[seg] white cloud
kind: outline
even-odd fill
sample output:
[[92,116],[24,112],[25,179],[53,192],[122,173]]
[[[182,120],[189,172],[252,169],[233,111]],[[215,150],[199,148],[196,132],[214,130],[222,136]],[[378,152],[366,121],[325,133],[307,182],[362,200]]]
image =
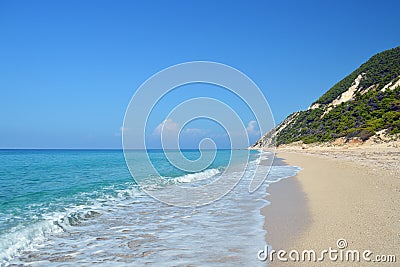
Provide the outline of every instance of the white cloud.
[[183,132],[183,133],[191,135],[205,135],[206,133],[206,131],[202,129],[196,128],[186,128]]
[[[161,135],[162,131],[164,135],[170,136],[172,135],[176,136],[179,132],[181,130],[181,126],[177,123],[171,119],[170,118],[165,120],[156,127],[153,132],[153,135]],[[182,134],[193,135],[205,135],[207,132],[205,130],[197,128],[186,128],[181,131]]]
[[153,132],[154,135],[161,135],[161,133],[164,135],[177,135],[180,129],[180,128],[179,124],[175,122],[171,119],[170,118],[165,120],[156,127]]
[[249,122],[247,128],[246,126],[246,131],[247,131],[249,135],[259,135],[260,133],[258,129],[257,131],[258,126],[257,128],[257,122],[253,120]]

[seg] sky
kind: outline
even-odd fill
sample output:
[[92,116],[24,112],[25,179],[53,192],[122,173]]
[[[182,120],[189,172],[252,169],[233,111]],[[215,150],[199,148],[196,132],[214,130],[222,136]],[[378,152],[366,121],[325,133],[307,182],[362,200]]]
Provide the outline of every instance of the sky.
[[[400,1],[116,1],[41,1],[0,1],[0,148],[121,148],[121,134],[125,111],[136,90],[151,76],[167,67],[189,61],[208,61],[219,62],[236,68],[253,80],[262,91],[270,106],[277,124],[294,111],[305,109],[332,86],[351,72],[376,53],[400,45],[400,21],[394,12],[400,8]],[[207,136],[220,134],[223,130],[220,126],[204,121],[185,130],[190,133],[208,130]],[[148,134],[156,135],[160,125],[169,124],[170,129],[178,126],[165,117],[165,111],[155,114]],[[238,111],[253,142],[257,137],[257,127],[246,110],[238,106]],[[197,147],[198,138],[183,140],[187,148]],[[173,106],[178,97],[165,100],[165,106]],[[217,93],[219,99],[228,101],[230,97]],[[151,145],[158,146],[156,141]]]

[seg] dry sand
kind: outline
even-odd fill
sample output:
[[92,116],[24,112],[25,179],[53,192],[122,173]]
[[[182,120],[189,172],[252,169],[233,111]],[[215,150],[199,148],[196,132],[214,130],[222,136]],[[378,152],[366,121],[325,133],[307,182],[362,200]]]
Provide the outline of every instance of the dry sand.
[[[261,211],[266,217],[267,242],[276,250],[283,249],[287,251],[294,249],[301,250],[312,249],[318,252],[330,247],[337,249],[336,241],[342,238],[346,239],[348,246],[345,250],[358,250],[362,253],[366,249],[373,251],[372,259],[377,255],[396,255],[397,263],[368,263],[364,261],[358,263],[350,262],[330,261],[327,256],[325,261],[315,263],[309,262],[293,263],[275,262],[272,266],[400,266],[400,176],[398,171],[400,156],[400,149],[379,150],[359,148],[353,151],[337,149],[333,151],[328,149],[303,150],[299,149],[278,150],[277,156],[284,159],[287,164],[303,167],[297,176],[283,180],[270,186],[268,190],[270,194],[267,198],[272,203]],[[391,168],[391,164],[396,166]]]

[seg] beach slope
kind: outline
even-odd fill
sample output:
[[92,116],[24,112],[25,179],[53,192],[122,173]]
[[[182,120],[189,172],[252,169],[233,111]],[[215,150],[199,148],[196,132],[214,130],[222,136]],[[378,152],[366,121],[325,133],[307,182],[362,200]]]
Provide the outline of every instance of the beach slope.
[[[272,266],[396,266],[400,260],[399,250],[400,246],[400,177],[398,173],[368,163],[370,159],[368,152],[359,153],[360,157],[352,160],[340,157],[341,151],[330,153],[313,153],[312,151],[278,150],[277,156],[285,160],[287,164],[304,168],[296,176],[272,185],[267,191],[271,194],[266,198],[272,203],[261,211],[266,217],[267,242],[277,251],[282,249],[288,252],[293,249],[300,251],[312,249],[316,251],[319,258],[319,251],[330,248],[339,250],[337,244],[337,240],[342,239],[346,240],[348,246],[342,251],[357,250],[362,254],[366,250],[370,250],[373,254],[369,256],[371,262],[360,260],[360,262],[333,261],[326,254],[324,260],[320,262],[285,262],[274,259]],[[396,255],[397,263],[381,263],[373,262],[378,255]],[[399,156],[398,149],[388,156],[395,162]],[[379,161],[386,161],[385,157]]]

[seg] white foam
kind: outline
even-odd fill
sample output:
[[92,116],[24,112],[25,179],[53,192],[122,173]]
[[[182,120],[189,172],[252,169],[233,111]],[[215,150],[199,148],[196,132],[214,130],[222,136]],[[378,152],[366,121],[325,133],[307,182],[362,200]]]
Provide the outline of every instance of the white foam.
[[34,223],[27,226],[16,226],[0,236],[0,266],[7,265],[9,261],[15,257],[20,252],[27,249],[31,249],[36,246],[44,242],[49,236],[66,231],[75,225],[78,225],[82,222],[90,219],[106,212],[105,208],[108,206],[115,206],[121,201],[136,196],[139,192],[137,188],[131,186],[125,189],[115,189],[108,187],[103,188],[102,192],[82,193],[75,197],[77,200],[88,197],[98,196],[94,199],[91,199],[91,203],[75,205],[70,205],[64,208],[64,211],[50,212],[41,215],[43,220]]
[[[107,266],[115,264],[128,266],[133,264],[141,266],[156,263],[161,266],[198,264],[208,266],[220,266],[221,261],[227,265],[238,264],[250,266],[260,266],[264,264],[257,261],[256,252],[264,247],[265,243],[263,226],[264,218],[260,213],[260,208],[265,205],[265,190],[268,184],[296,174],[300,168],[289,166],[273,166],[263,186],[253,194],[249,194],[247,188],[255,170],[257,169],[257,175],[267,175],[270,167],[258,165],[260,158],[268,155],[262,155],[248,164],[246,174],[236,188],[222,199],[211,204],[197,209],[184,209],[165,205],[149,197],[135,187],[130,186],[126,189],[105,188],[102,192],[85,193],[87,198],[96,198],[86,205],[72,205],[63,211],[46,215],[44,221],[14,232],[14,236],[1,237],[0,246],[0,265],[8,262],[20,250],[34,248],[34,244],[42,243],[33,253],[36,258],[29,257],[30,251],[10,262],[19,262],[23,264],[42,263],[61,256],[69,255],[74,259],[69,262],[62,262],[67,266],[73,266],[77,262],[91,264],[95,262],[102,262]],[[202,172],[185,175],[171,179],[178,183],[190,183],[212,178],[223,171],[216,169],[209,169]],[[130,257],[128,263],[116,262],[115,254],[124,254]],[[100,213],[99,217],[92,221],[88,218],[93,211]],[[4,243],[3,240],[19,241],[18,244]],[[65,229],[66,234],[59,234]]]
[[180,183],[188,183],[205,180],[206,179],[208,179],[216,175],[221,173],[221,171],[217,169],[208,169],[201,172],[188,174],[178,177],[174,178],[173,180]]
[[39,243],[43,241],[49,235],[53,233],[58,233],[62,231],[62,229],[54,224],[52,221],[46,221],[37,222],[27,227],[20,229],[16,227],[12,229],[7,233],[2,235],[0,238],[0,265],[6,265],[8,261],[14,257],[17,253],[23,249],[29,248],[35,243]]

